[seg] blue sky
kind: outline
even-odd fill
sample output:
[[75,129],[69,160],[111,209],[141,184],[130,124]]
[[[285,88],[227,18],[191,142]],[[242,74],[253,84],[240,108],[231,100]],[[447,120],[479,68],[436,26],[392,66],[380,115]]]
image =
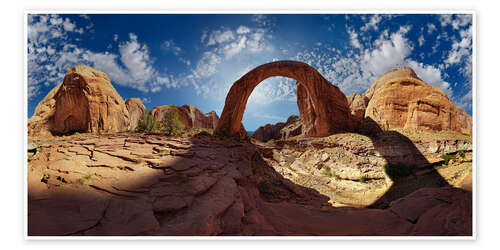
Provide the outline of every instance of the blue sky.
[[[36,106],[52,88],[61,82],[67,69],[72,66],[83,63],[94,67],[108,74],[114,86],[123,98],[137,97],[142,99],[148,110],[158,105],[172,104],[177,105],[192,104],[205,113],[214,110],[220,115],[224,104],[225,96],[234,81],[258,65],[277,60],[296,60],[306,62],[315,68],[346,94],[363,93],[377,77],[395,67],[410,65],[425,82],[442,89],[447,96],[468,113],[472,115],[472,14],[439,15],[409,14],[402,15],[376,14],[329,15],[319,14],[293,14],[261,15],[163,14],[126,15],[118,14],[67,15],[29,14],[28,22],[28,117],[32,115]],[[247,130],[254,130],[260,126],[286,120],[289,115],[298,114],[295,91],[295,80],[274,76],[262,82],[254,91],[249,99],[243,121]]]

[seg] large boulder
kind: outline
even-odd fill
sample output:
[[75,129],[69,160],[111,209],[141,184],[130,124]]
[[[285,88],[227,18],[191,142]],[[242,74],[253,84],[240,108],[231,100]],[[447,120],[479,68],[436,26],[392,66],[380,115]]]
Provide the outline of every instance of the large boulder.
[[384,130],[388,130],[396,128],[402,128],[416,130],[455,131],[463,134],[472,135],[472,118],[462,109],[458,107],[445,95],[441,89],[429,85],[418,78],[411,68],[398,68],[383,75],[363,94],[369,101],[364,117],[377,123],[380,128]]
[[125,103],[126,106],[130,116],[130,128],[131,130],[135,130],[139,122],[146,113],[146,108],[142,102],[139,98],[129,98]]
[[161,105],[153,108],[150,112],[151,116],[152,114],[158,122],[161,122],[165,113],[171,108],[176,108],[179,112],[179,117],[185,128],[200,128],[215,129],[219,120],[219,118],[215,112],[213,111],[203,114],[200,110],[195,107],[191,105],[176,106],[174,105]]
[[68,134],[75,132],[117,132],[129,129],[130,123],[129,114],[124,101],[111,84],[109,77],[105,73],[88,66],[83,65],[79,65],[70,68],[66,73],[63,83],[54,88],[38,105],[33,116],[28,120],[28,136],[44,136]]

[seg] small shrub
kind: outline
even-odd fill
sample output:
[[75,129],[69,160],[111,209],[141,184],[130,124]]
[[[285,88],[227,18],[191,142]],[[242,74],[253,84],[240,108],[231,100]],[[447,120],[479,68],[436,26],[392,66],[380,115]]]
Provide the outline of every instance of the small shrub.
[[362,182],[363,183],[367,181],[367,180],[365,176],[361,176],[359,180],[359,182]]
[[170,107],[165,113],[161,122],[160,127],[160,131],[166,134],[167,135],[179,135],[183,134],[184,130],[184,125],[181,121],[179,116],[179,112],[177,108]]
[[456,159],[456,154],[443,154],[445,155],[441,155],[441,157],[444,161],[445,164],[448,164],[451,159]]
[[154,116],[149,114],[144,114],[144,115],[139,122],[136,128],[136,132],[148,133],[149,132],[157,132],[159,128],[159,125]]
[[78,180],[81,185],[83,185],[89,181],[92,177],[92,174],[89,174],[85,176],[80,178],[78,179],[80,180]]
[[322,170],[322,174],[323,176],[332,177],[334,176],[334,173],[332,173],[331,168],[327,166],[324,163],[321,168]]
[[458,150],[458,153],[461,158],[465,158],[465,151],[464,150],[460,150],[459,152]]
[[406,177],[412,174],[412,173],[414,166],[411,166],[399,164],[392,164],[388,163],[383,166],[384,171],[389,178],[394,181],[398,179]]

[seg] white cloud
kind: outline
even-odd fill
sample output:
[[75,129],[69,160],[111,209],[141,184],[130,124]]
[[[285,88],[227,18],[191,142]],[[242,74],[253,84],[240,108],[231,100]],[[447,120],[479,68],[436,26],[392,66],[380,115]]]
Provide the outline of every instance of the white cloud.
[[423,34],[421,34],[418,39],[418,42],[420,47],[423,46],[423,45],[425,41]]
[[182,52],[182,49],[178,46],[177,46],[173,40],[168,40],[164,42],[163,42],[162,46],[160,47],[166,51],[171,52],[175,55],[177,56],[178,55]]
[[[153,60],[150,56],[148,47],[140,42],[135,34],[129,34],[129,40],[118,44],[118,54],[106,52],[97,52],[77,46],[72,42],[77,41],[78,37],[70,36],[70,33],[79,34],[83,27],[79,27],[68,18],[63,19],[56,15],[30,15],[28,23],[28,97],[30,98],[41,93],[40,86],[50,87],[62,82],[66,71],[72,66],[80,64],[86,64],[104,72],[110,77],[112,83],[137,89],[144,92],[161,90],[162,86],[171,87],[176,87],[176,82],[172,80],[170,76],[166,76],[159,73],[153,68]],[[114,35],[113,39],[117,40],[118,36]]]
[[452,97],[453,92],[450,84],[442,79],[443,74],[439,68],[434,67],[430,65],[425,65],[412,60],[407,60],[406,64],[413,69],[418,76],[425,82],[429,84],[440,88],[448,97]]
[[[77,62],[83,51],[80,49],[74,49],[75,46],[71,43],[70,35],[74,35],[83,34],[84,28],[78,26],[68,18],[64,19],[58,15],[32,14],[28,14],[28,26],[27,30],[28,42],[28,98],[30,99],[41,93],[40,89],[42,85],[49,86],[59,83],[67,70],[66,66]],[[56,51],[57,47],[62,47],[61,51]]]
[[428,30],[428,34],[432,34],[434,30],[435,31],[436,30],[436,26],[434,24],[430,23],[428,23],[427,26]]
[[408,31],[409,27],[401,27],[399,31],[392,34],[391,35],[389,40],[383,40],[378,42],[379,46],[372,50],[365,50],[361,58],[361,66],[365,74],[370,74],[375,76],[379,76],[395,67],[403,65],[405,59],[413,49],[404,36]]
[[209,46],[217,45],[218,44],[227,42],[232,40],[235,38],[232,31],[230,30],[216,30],[211,32],[208,36],[205,34],[202,38],[202,42],[207,38],[206,45]]
[[348,29],[347,31],[349,35],[350,39],[350,43],[353,47],[358,49],[362,49],[362,47],[358,39],[358,35],[354,30]]
[[148,47],[144,44],[139,43],[136,35],[132,33],[129,34],[130,41],[119,44],[120,61],[124,64],[127,69],[132,80],[136,82],[140,85],[144,85],[146,82],[151,80],[153,76],[155,71],[152,66],[152,62],[149,55],[149,51]]
[[142,97],[141,100],[144,104],[148,104],[151,103],[151,98],[147,97]]
[[246,47],[246,42],[247,40],[246,36],[243,36],[239,38],[239,40],[225,46],[224,47],[224,51],[226,59],[228,59],[235,55],[239,53]]
[[116,41],[114,42],[118,41],[119,35],[118,34],[114,34],[113,37],[113,41]]
[[69,18],[66,18],[63,24],[63,27],[65,31],[70,31],[68,32],[74,31],[76,26],[75,24],[71,22]]
[[367,30],[372,29],[376,31],[378,30],[378,24],[382,19],[383,18],[379,15],[377,14],[370,16],[370,21],[364,25],[364,26],[359,29],[362,31],[369,31]]
[[221,58],[214,53],[212,52],[205,52],[202,57],[198,62],[196,68],[193,73],[198,78],[203,77],[207,77],[213,75],[216,71],[216,66],[221,62]]
[[445,59],[445,63],[449,64],[453,64],[460,63],[464,57],[470,57],[472,52],[472,27],[471,25],[468,29],[462,30],[460,32],[461,41],[455,40],[453,41],[451,50],[450,51],[446,60]]
[[439,20],[442,27],[447,27],[445,26],[451,25],[453,29],[457,30],[461,28],[461,27],[465,27],[471,24],[472,22],[472,14],[444,14],[440,16]]
[[379,38],[372,43],[365,45],[366,49],[357,54],[353,50],[344,53],[333,50],[334,54],[318,53],[311,51],[299,53],[297,59],[305,62],[316,68],[328,80],[339,87],[345,94],[358,93],[362,93],[379,77],[388,71],[397,67],[409,66],[414,70],[421,79],[430,84],[441,88],[450,98],[452,95],[452,90],[449,83],[444,80],[444,75],[441,68],[423,64],[409,58],[413,49],[410,42],[405,36],[412,27],[406,26],[402,26],[398,31],[391,34],[386,31],[381,32]]
[[295,85],[296,81],[292,79],[284,77],[273,77],[262,82],[253,90],[248,100],[248,103],[254,105],[266,105],[274,102],[281,101],[296,102],[296,89]]
[[245,34],[250,32],[250,29],[248,27],[244,26],[239,26],[236,32],[238,33],[236,34]]

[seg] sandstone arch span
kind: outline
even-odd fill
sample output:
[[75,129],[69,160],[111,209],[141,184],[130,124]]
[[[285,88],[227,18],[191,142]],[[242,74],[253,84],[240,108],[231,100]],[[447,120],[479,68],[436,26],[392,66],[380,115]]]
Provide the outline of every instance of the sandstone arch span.
[[277,61],[258,66],[243,76],[233,84],[226,98],[225,105],[218,124],[216,128],[216,134],[232,136],[245,136],[246,132],[241,123],[248,99],[255,87],[261,82],[269,77],[280,76],[291,78],[297,80],[297,102],[300,114],[303,121],[302,134],[309,137],[323,136],[327,136],[337,132],[353,131],[353,125],[349,108],[346,96],[336,87],[327,80],[315,69],[306,63],[294,61]]

